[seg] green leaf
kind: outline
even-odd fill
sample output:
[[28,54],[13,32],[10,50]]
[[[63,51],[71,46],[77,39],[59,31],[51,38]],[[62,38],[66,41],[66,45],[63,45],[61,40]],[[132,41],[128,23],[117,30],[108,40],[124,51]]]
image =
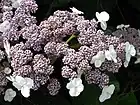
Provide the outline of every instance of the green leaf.
[[120,98],[118,102],[118,105],[137,105],[137,101],[135,96],[133,92],[131,92],[126,95]]
[[99,100],[100,90],[97,86],[90,84],[86,84],[84,88],[84,90],[79,97],[77,97],[73,98],[72,103],[72,105],[99,105],[99,101],[97,100]]

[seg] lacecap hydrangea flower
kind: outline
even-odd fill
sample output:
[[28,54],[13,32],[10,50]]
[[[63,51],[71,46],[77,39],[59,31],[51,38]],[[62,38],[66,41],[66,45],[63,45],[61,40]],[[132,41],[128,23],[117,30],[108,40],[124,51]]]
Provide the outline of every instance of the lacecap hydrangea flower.
[[30,90],[33,86],[33,80],[29,78],[24,78],[20,76],[16,76],[16,77],[11,76],[6,78],[11,81],[12,81],[13,86],[19,90],[20,92],[21,90],[21,94],[25,97],[29,97],[30,95]]
[[11,102],[16,95],[16,92],[12,89],[10,88],[5,91],[4,100],[10,102]]
[[112,83],[111,85],[107,86],[104,87],[100,96],[99,99],[100,102],[104,102],[105,100],[110,99],[112,94],[114,93],[115,87]]
[[67,85],[66,88],[70,90],[69,91],[70,96],[75,97],[80,95],[80,94],[84,89],[84,84],[83,86],[81,78],[75,78],[71,80],[70,81]]

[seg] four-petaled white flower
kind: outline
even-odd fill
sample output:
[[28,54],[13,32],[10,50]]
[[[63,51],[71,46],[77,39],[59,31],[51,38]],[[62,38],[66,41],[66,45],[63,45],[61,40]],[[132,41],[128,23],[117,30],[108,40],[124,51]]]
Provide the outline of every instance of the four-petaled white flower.
[[123,24],[119,25],[115,28],[120,29],[122,30],[127,28],[131,26],[130,25],[126,25]]
[[109,19],[110,18],[109,14],[105,11],[104,11],[100,13],[98,12],[96,12],[96,17],[98,20],[99,23],[100,21],[100,25],[103,30],[106,30],[107,26],[107,23],[106,23]]
[[70,90],[69,91],[70,96],[72,96],[72,97],[80,95],[80,94],[84,89],[84,84],[83,86],[81,78],[75,78],[68,83],[67,84],[66,88]]
[[11,0],[12,4],[13,9],[14,8],[18,8],[20,5],[22,0]]
[[115,50],[113,45],[110,45],[109,48],[110,49],[105,51],[105,56],[107,60],[112,60],[116,63],[117,63],[117,59],[115,58],[117,58],[117,54]]
[[131,57],[131,56],[135,56],[136,55],[136,51],[134,46],[128,42],[126,42],[125,45],[125,50],[126,54],[125,52],[125,58],[124,67],[127,67],[130,61]]
[[4,40],[3,41],[3,42],[5,50],[6,53],[8,58],[10,58],[10,44],[8,40],[6,39]]
[[104,87],[100,96],[99,99],[100,102],[104,102],[105,100],[110,99],[112,94],[114,93],[115,87],[112,83],[111,85],[107,86]]
[[6,78],[8,79],[13,82],[14,83],[12,83],[14,87],[15,87],[20,91],[21,89],[21,94],[25,97],[29,97],[30,95],[30,90],[33,86],[33,80],[29,78],[24,78],[20,76],[16,76],[16,77],[11,76]]
[[105,55],[103,51],[99,51],[95,56],[93,56],[90,62],[92,65],[94,62],[95,67],[100,67],[101,65],[105,60]]
[[6,32],[10,27],[10,22],[6,20],[4,22],[0,24],[0,32]]
[[71,7],[73,8],[69,8],[71,9],[73,13],[78,14],[85,14],[83,12],[78,10],[74,7]]
[[10,88],[6,90],[5,93],[4,100],[10,102],[11,102],[16,95],[16,92],[12,89]]

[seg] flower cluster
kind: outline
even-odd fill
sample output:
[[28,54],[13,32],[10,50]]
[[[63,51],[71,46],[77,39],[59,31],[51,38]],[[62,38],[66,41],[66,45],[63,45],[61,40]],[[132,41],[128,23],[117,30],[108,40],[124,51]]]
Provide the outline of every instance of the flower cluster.
[[[29,97],[29,90],[32,89],[36,90],[42,85],[47,85],[46,87],[51,95],[56,95],[61,87],[61,85],[58,78],[52,76],[58,67],[54,64],[57,59],[60,59],[62,65],[60,70],[62,77],[69,79],[70,82],[66,86],[71,96],[77,96],[84,90],[84,86],[82,83],[81,76],[84,76],[87,83],[92,84],[90,83],[97,84],[101,89],[108,88],[109,80],[108,72],[116,73],[123,64],[127,67],[131,58],[131,56],[135,56],[137,48],[139,47],[139,40],[138,31],[135,29],[126,27],[125,29],[120,29],[113,33],[114,36],[110,35],[105,35],[104,31],[107,27],[107,23],[106,23],[109,19],[109,15],[105,11],[100,13],[96,13],[97,21],[94,17],[92,20],[87,20],[83,18],[85,17],[78,15],[84,13],[72,8],[72,12],[66,11],[62,11],[58,10],[46,20],[42,21],[38,26],[36,23],[36,19],[30,14],[36,12],[37,8],[37,3],[33,0],[20,0],[12,1],[6,0],[2,1],[3,7],[3,16],[2,21],[3,21],[0,25],[0,31],[2,32],[2,36],[4,40],[4,46],[7,57],[11,67],[12,71],[5,70],[5,75],[0,76],[1,81],[0,86],[5,84],[6,78],[3,79],[2,77],[11,73],[9,79],[17,89],[21,91],[22,95],[25,97]],[[72,48],[69,43],[71,36],[75,34],[75,38],[80,46],[77,48]],[[108,98],[99,98],[103,101],[109,98],[113,93],[111,92]],[[101,26],[102,30],[98,28],[99,21]],[[13,8],[17,9],[14,12]],[[6,99],[10,101],[12,99]],[[64,41],[68,39],[69,41]],[[1,56],[3,54],[0,52]]]

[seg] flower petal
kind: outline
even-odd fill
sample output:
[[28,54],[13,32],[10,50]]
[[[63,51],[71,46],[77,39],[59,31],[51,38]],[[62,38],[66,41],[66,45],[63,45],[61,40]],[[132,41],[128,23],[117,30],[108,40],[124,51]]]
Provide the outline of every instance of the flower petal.
[[100,13],[100,17],[102,21],[108,21],[110,17],[108,13],[105,11],[104,11]]
[[99,12],[96,12],[95,15],[99,22],[102,21],[100,17],[100,16]]
[[111,55],[109,51],[107,49],[105,52],[105,56],[107,60],[111,60]]
[[69,89],[74,88],[74,86],[71,81],[68,83],[67,82],[66,88]]
[[70,96],[79,96],[80,95],[80,91],[79,93],[76,88],[71,88],[69,92]]
[[124,63],[124,67],[128,67],[129,62],[125,61]]
[[81,78],[74,78],[72,81],[72,83],[75,87],[80,85],[81,83],[82,85],[82,81]]
[[109,97],[109,94],[103,93],[105,94],[101,94],[99,98],[99,101],[102,102],[103,102],[110,97],[112,96],[110,95]]
[[130,53],[126,53],[125,55],[127,63],[128,62],[129,64],[129,62],[131,58],[131,57]]
[[131,43],[127,42],[125,44],[125,52],[129,52],[130,48],[130,44]]
[[136,51],[134,46],[132,44],[130,47],[130,52],[131,56],[135,56],[136,55]]
[[21,89],[21,93],[25,98],[26,96],[26,98],[30,96],[30,88],[27,87],[29,86],[23,86]]
[[106,30],[107,26],[107,23],[105,21],[101,21],[100,24],[101,28],[104,30]]
[[112,95],[114,93],[115,87],[113,84],[109,86],[108,87],[106,91],[108,93]]
[[93,64],[97,58],[96,56],[93,56],[90,62],[90,64]]
[[81,84],[77,87],[77,91],[80,92],[82,92],[84,90],[84,86],[85,85]]
[[102,61],[100,60],[96,60],[95,63],[95,67],[100,67],[102,63]]
[[33,84],[33,80],[30,78],[25,78],[26,82],[26,86],[29,86],[27,87],[32,88],[34,83]]

